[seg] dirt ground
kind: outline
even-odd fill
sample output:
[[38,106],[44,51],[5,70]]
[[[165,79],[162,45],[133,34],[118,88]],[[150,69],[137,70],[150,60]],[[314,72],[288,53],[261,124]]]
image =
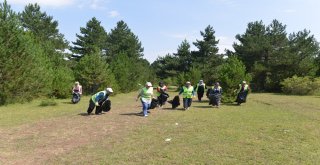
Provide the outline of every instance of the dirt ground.
[[141,106],[139,102],[136,102],[132,99],[126,106],[117,101],[113,102],[112,106],[112,110],[101,115],[87,115],[85,112],[86,106],[76,114],[53,118],[45,120],[37,121],[31,124],[26,124],[11,128],[0,129],[0,164],[46,164],[46,161],[53,159],[71,151],[77,148],[85,146],[93,142],[97,142],[102,140],[106,137],[116,138],[124,135],[140,125],[144,125],[152,120],[152,116],[157,116],[157,113],[162,113],[158,110],[152,110],[152,115],[146,118],[138,115],[141,110]]

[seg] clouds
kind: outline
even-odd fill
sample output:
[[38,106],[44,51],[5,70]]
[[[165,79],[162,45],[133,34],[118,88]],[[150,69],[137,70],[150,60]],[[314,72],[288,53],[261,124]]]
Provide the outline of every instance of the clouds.
[[30,3],[37,3],[41,5],[41,6],[45,6],[58,7],[67,6],[71,5],[75,3],[75,0],[7,0],[9,4],[20,5],[26,5]]
[[107,8],[107,4],[111,1],[109,0],[8,0],[9,5],[10,4],[17,5],[26,5],[32,3],[32,4],[37,3],[41,6],[52,7],[56,8],[69,6],[70,7],[85,8],[89,8],[93,10],[102,10]]
[[109,12],[108,15],[109,17],[114,18],[118,17],[120,15],[118,11],[114,10],[113,10]]

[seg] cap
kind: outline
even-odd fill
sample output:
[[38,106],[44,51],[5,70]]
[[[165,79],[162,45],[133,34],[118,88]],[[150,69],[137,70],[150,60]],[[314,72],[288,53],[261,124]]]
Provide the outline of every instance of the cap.
[[243,81],[241,82],[245,84],[246,82],[247,81]]
[[113,93],[113,92],[112,88],[106,88],[106,91],[109,93]]
[[152,87],[152,86],[151,82],[147,82],[146,85],[146,86],[151,87]]
[[189,81],[187,81],[186,84],[191,84],[191,82]]

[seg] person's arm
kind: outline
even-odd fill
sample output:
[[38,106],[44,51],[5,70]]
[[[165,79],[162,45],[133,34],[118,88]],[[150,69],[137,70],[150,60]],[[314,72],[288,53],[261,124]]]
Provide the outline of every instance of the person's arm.
[[179,94],[180,96],[183,92],[183,87],[182,87],[179,92]]
[[79,94],[82,95],[82,86],[80,84],[79,89]]
[[142,89],[137,96],[136,99],[137,102],[138,100],[142,94],[141,95],[142,91]]

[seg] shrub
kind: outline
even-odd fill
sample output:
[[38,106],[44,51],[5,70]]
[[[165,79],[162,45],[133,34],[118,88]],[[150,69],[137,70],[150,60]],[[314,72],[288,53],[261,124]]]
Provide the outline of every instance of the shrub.
[[238,88],[239,83],[243,80],[245,80],[248,82],[252,81],[251,80],[251,76],[250,75],[245,73],[246,69],[244,65],[237,57],[233,56],[232,56],[227,59],[225,63],[220,66],[219,66],[218,70],[219,76],[219,80],[224,92],[223,91],[223,96],[222,101],[225,102],[233,102],[235,99],[236,95],[237,94],[233,91]]
[[309,76],[303,77],[293,76],[292,78],[288,78],[281,82],[282,87],[282,91],[286,94],[297,95],[319,95],[320,93],[320,78],[315,78],[307,77]]

